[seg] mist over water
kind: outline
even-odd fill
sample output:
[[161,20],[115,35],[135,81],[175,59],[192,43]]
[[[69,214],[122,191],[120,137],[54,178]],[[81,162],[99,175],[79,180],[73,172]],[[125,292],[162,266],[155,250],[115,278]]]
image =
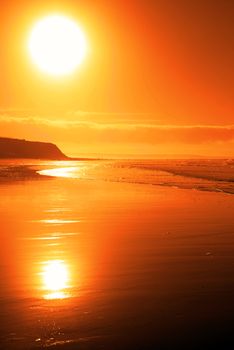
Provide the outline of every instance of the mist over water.
[[227,343],[234,345],[232,335],[234,295],[233,269],[234,265],[233,250],[234,211],[233,190],[233,161],[227,160],[81,161],[54,162],[19,160],[1,162],[0,179],[1,259],[0,263],[1,279],[0,301],[1,315],[1,343],[4,349],[42,349],[46,347],[65,349],[155,349],[189,348],[195,349],[210,345],[218,344],[219,348],[227,349]]

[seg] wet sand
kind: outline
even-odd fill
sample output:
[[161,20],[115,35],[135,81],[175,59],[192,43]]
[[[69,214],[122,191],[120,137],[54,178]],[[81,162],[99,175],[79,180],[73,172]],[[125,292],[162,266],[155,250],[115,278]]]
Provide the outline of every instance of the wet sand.
[[[135,184],[57,178],[48,180],[8,182],[0,184],[1,249],[1,285],[0,296],[1,318],[1,343],[4,349],[29,349],[49,347],[64,349],[203,349],[209,345],[222,349],[234,348],[233,328],[234,290],[234,197],[228,194]],[[62,290],[49,290],[43,280],[43,268],[52,261],[61,261],[67,267],[69,278]]]

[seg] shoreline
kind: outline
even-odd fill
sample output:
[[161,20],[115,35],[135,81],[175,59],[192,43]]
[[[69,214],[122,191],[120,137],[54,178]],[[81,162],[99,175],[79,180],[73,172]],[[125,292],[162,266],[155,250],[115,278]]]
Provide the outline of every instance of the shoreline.
[[[17,160],[7,160],[0,162],[0,183],[7,182],[38,180],[44,180],[60,178],[70,179],[99,181],[97,180],[124,183],[130,183],[142,185],[147,185],[165,187],[198,191],[203,192],[207,192],[222,193],[230,195],[234,195],[234,189],[229,189],[228,187],[220,188],[219,187],[234,183],[231,179],[229,182],[223,179],[213,180],[207,176],[199,176],[196,174],[178,172],[172,169],[168,170],[168,166],[162,167],[158,165],[155,171],[155,174],[162,172],[171,176],[175,176],[174,179],[184,179],[184,182],[179,181],[179,182],[150,183],[135,180],[120,178],[106,178],[103,173],[103,177],[89,178],[84,175],[80,176],[73,176],[69,174],[70,170],[78,169],[79,161],[83,167],[86,163],[90,165],[90,159],[81,161],[83,160],[49,161],[40,161],[33,159],[31,161],[27,159],[20,159],[20,164],[16,165]],[[198,180],[212,184],[212,187],[200,186],[193,186],[193,181]],[[96,160],[98,165],[105,160]],[[118,164],[118,160],[112,164]],[[148,170],[147,168],[143,168],[143,171]],[[118,168],[114,168],[115,172]],[[92,162],[96,161],[93,158]],[[65,176],[63,173],[65,169]],[[71,163],[75,161],[75,164]]]

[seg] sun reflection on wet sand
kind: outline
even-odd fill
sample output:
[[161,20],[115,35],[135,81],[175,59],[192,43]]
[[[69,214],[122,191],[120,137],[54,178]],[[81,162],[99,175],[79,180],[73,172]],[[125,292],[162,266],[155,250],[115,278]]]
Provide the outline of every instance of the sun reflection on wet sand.
[[69,288],[70,276],[68,265],[62,260],[51,260],[43,263],[42,278],[43,287],[43,291],[45,291],[44,298],[47,299],[64,299],[70,296],[69,292]]
[[65,167],[61,168],[57,168],[42,170],[38,171],[39,174],[42,175],[55,177],[72,178],[79,178],[79,174],[81,170],[77,167]]
[[[66,161],[62,162],[51,162],[47,164],[43,164],[43,168],[41,170],[35,169],[37,173],[37,174],[45,176],[64,178],[79,179],[86,179],[90,177],[90,174],[92,178],[92,174],[94,168],[95,170],[100,164],[96,162],[78,161]],[[47,167],[48,165],[48,168],[44,168]]]
[[52,292],[44,295],[44,299],[49,300],[62,299],[66,299],[70,297],[70,294],[69,293],[61,292]]
[[36,222],[40,222],[46,224],[50,224],[48,225],[52,224],[57,225],[66,224],[77,223],[82,221],[80,220],[70,220],[54,219],[42,219],[44,220],[39,220]]

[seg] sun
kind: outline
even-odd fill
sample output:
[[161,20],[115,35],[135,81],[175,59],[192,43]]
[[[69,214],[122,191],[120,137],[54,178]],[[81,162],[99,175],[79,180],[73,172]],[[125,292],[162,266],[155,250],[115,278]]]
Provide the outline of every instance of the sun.
[[39,69],[48,74],[56,76],[60,76],[70,74],[74,71],[83,60],[86,53],[86,40],[84,34],[75,21],[65,16],[55,14],[57,15],[50,15],[38,21],[34,26],[30,34],[28,44],[28,49],[33,61],[39,68]]

